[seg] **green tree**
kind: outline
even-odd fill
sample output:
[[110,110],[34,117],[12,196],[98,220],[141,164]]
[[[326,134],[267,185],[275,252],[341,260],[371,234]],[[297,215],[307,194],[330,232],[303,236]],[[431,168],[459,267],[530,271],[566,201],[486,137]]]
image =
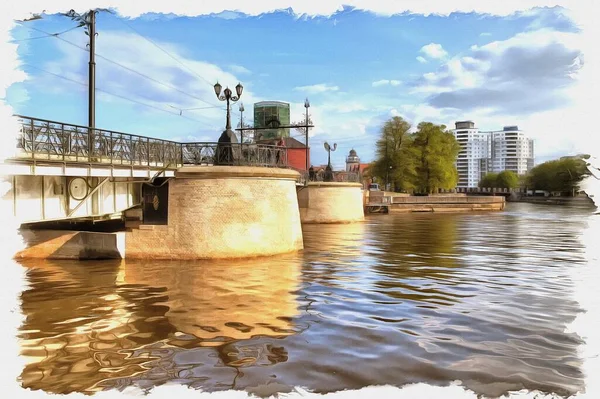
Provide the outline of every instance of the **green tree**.
[[415,185],[420,193],[434,193],[441,189],[450,189],[455,187],[458,181],[458,174],[454,164],[460,148],[453,135],[446,131],[446,125],[438,125],[428,122],[423,122],[418,125],[418,129],[414,136],[413,144],[415,157],[417,162],[416,169],[416,180]]
[[485,175],[480,181],[478,185],[481,188],[492,188],[496,187],[498,174],[496,173],[490,172]]
[[411,149],[411,137],[409,133],[411,125],[402,118],[395,116],[383,124],[381,131],[381,135],[376,144],[376,160],[373,164],[371,173],[380,179],[380,181],[393,183],[394,188],[404,190],[409,190],[413,188],[414,175],[415,175],[414,159]]
[[560,159],[545,162],[533,168],[529,173],[527,179],[527,185],[534,190],[546,190],[544,191],[567,193],[572,194],[580,189],[580,184],[590,173],[584,160],[584,156],[579,157],[564,157]]
[[513,189],[519,186],[519,176],[512,171],[506,170],[499,173],[496,177],[495,183],[496,183],[494,187],[499,188]]

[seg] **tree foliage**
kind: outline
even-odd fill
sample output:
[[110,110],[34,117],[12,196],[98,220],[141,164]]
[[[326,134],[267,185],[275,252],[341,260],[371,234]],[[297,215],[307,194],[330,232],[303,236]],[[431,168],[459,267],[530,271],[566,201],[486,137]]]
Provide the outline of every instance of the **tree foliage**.
[[376,158],[372,168],[372,174],[377,177],[382,181],[390,181],[396,189],[403,190],[411,190],[414,186],[413,182],[415,173],[414,156],[412,156],[412,139],[410,133],[411,125],[401,117],[393,117],[382,126],[380,138],[376,141]]
[[458,174],[454,164],[460,148],[453,135],[447,131],[445,125],[438,125],[428,122],[423,122],[418,125],[418,129],[414,136],[414,148],[417,159],[417,165],[416,169],[417,175],[416,183],[417,191],[423,193],[434,193],[441,189],[451,189],[455,187],[458,181]]
[[452,134],[446,131],[445,125],[437,125],[427,122],[419,123],[416,133],[410,134],[411,125],[401,117],[393,117],[382,125],[381,135],[376,144],[376,158],[372,167],[372,175],[379,178],[379,180],[391,182],[396,190],[429,193],[435,192],[439,189],[450,189],[455,187],[458,180],[458,176],[454,163],[460,147]]
[[480,181],[479,184],[478,184],[480,188],[492,188],[496,187],[496,182],[498,175],[497,173],[489,172],[491,173],[487,173]]
[[526,182],[528,187],[534,190],[541,190],[553,192],[571,193],[580,189],[580,184],[590,173],[587,167],[587,163],[580,157],[567,157],[556,160],[548,161],[536,166],[529,172]]
[[496,179],[496,188],[502,188],[511,189],[515,188],[519,186],[519,178],[517,174],[512,171],[506,170],[499,173]]
[[482,179],[479,183],[479,187],[486,188],[503,188],[510,189],[518,187],[520,184],[520,179],[518,175],[512,171],[506,170],[499,173],[487,173]]

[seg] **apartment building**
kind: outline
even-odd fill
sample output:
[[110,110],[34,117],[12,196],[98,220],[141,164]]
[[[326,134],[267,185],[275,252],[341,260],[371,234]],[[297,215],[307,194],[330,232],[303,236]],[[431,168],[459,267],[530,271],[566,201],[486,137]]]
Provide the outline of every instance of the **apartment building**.
[[492,136],[491,147],[491,171],[496,172],[500,172],[504,170],[510,170],[520,175],[525,174],[533,167],[534,159],[533,144],[533,140],[529,138],[516,126],[505,126],[503,130],[490,132]]
[[492,172],[500,172],[504,170],[510,170],[520,175],[528,172],[533,166],[533,140],[528,138],[517,126],[506,126],[500,131],[479,131],[473,121],[460,121],[455,123],[455,127],[452,131],[461,148],[457,158],[456,165],[459,177],[457,187],[462,188],[476,187],[485,174]]
[[458,187],[476,187],[481,178],[489,171],[489,159],[491,148],[491,140],[490,135],[479,130],[472,121],[462,121],[455,124],[456,128],[453,131],[456,139],[460,146],[460,151],[457,158],[456,165],[459,177]]

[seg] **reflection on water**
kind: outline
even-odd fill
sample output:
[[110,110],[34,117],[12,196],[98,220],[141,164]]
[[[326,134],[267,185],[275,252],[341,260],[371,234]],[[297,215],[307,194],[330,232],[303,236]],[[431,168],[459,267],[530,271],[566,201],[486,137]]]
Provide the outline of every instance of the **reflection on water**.
[[590,211],[528,204],[509,204],[505,212],[476,214],[418,214],[373,216],[364,223],[348,225],[305,225],[305,251],[299,254],[245,261],[193,262],[25,262],[29,287],[22,295],[22,307],[26,320],[21,330],[23,354],[29,362],[21,376],[24,387],[58,393],[121,388],[134,385],[145,389],[171,381],[206,390],[245,389],[263,396],[301,385],[319,393],[382,384],[400,385],[417,382],[445,385],[456,379],[475,392],[497,397],[509,390],[534,389],[566,395],[583,390],[583,377],[576,351],[582,340],[564,329],[581,309],[570,298],[574,286],[568,275],[586,262],[586,249],[581,239]]

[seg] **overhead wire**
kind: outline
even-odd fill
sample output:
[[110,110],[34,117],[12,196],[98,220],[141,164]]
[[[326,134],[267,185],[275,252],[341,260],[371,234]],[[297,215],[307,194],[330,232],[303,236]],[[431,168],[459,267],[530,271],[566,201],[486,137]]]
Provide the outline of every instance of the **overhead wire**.
[[[118,18],[117,19],[118,21],[130,29],[142,38],[152,44],[171,58],[179,64],[185,68],[197,77],[213,87],[213,83],[212,83],[205,78],[189,67],[176,57],[160,46],[155,42],[141,33],[123,20]],[[230,108],[230,112],[237,115],[239,113]]]
[[[173,115],[180,116],[186,119],[199,123],[204,123],[200,121],[186,116],[185,116],[174,113],[162,108],[148,104],[117,94],[110,92],[100,88],[96,88],[96,92],[97,91],[113,96],[120,98],[124,100],[148,107],[168,113]],[[22,65],[25,65],[40,71],[54,76],[83,86],[88,86],[86,83],[82,82],[62,76],[30,64],[26,63]]]
[[142,34],[137,30],[123,20],[119,18],[116,19],[120,22],[136,33],[136,34],[152,44],[174,60],[199,78],[203,80],[207,83],[212,86],[212,83],[207,80],[207,79],[200,75],[195,71],[190,68],[181,61],[176,58],[152,40]]
[[[43,36],[40,36],[21,39],[15,39],[10,41],[13,42],[20,42],[45,38],[50,37],[58,37],[58,36],[78,28],[81,26],[79,25],[74,27],[73,27],[63,31],[55,33],[50,33],[44,32],[47,34]],[[29,27],[25,26],[23,27],[25,27],[29,29]]]
[[[151,81],[173,90],[209,105],[206,109],[213,108],[226,109],[222,106],[213,104],[195,95],[188,93],[169,84],[160,81],[119,63],[101,55],[96,52],[95,56],[129,71]],[[47,37],[54,37],[60,40],[84,51],[89,52],[89,49],[86,48],[63,38],[34,27],[25,26],[26,28],[47,34]],[[77,26],[59,34],[65,33],[76,28],[81,27]],[[203,109],[203,107],[189,108],[188,110],[199,109]],[[236,111],[229,110],[233,113]],[[179,116],[183,116],[181,112]],[[182,111],[183,109],[177,108]]]

